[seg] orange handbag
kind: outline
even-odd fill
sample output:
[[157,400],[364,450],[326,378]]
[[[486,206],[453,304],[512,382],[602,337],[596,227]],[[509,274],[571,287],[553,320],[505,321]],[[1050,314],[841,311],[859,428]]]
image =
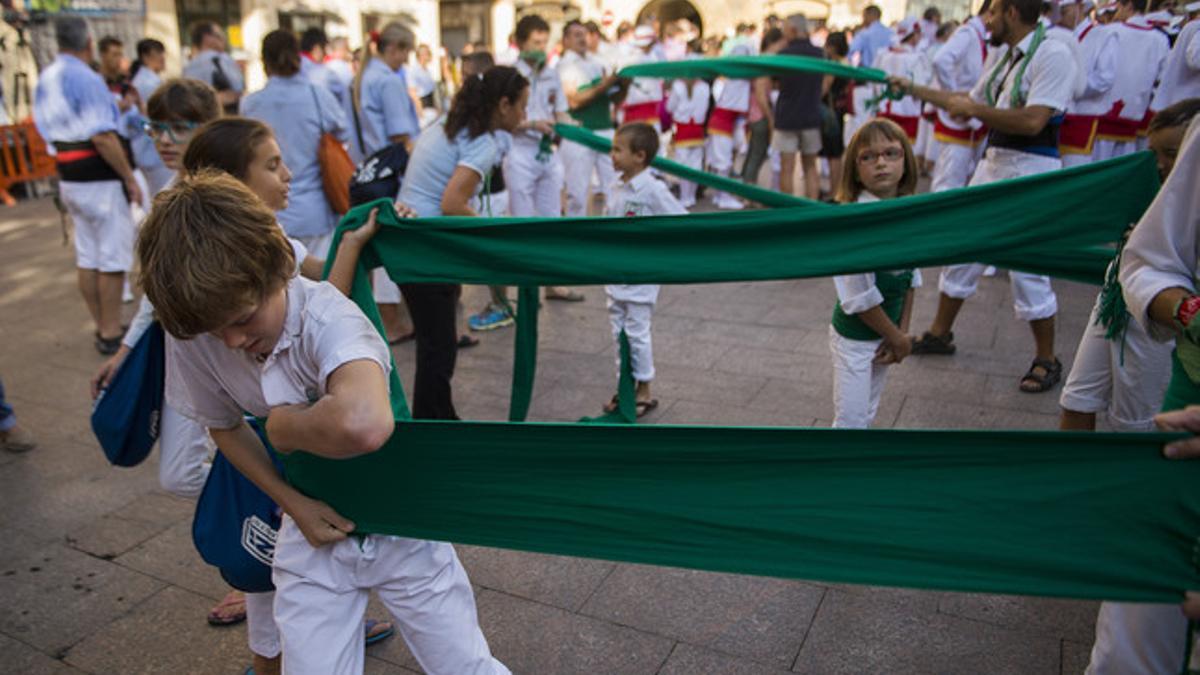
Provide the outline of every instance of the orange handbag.
[[[340,216],[345,214],[350,207],[349,185],[355,170],[354,164],[342,143],[331,133],[323,131],[318,144],[317,157],[321,172],[323,189],[332,210]],[[315,86],[312,91],[319,120],[321,117]]]

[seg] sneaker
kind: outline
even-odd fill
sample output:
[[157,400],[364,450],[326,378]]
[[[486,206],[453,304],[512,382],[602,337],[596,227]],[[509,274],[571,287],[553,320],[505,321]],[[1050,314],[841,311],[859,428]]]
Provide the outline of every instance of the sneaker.
[[15,426],[6,431],[0,431],[0,447],[7,451],[15,453],[23,453],[32,450],[37,446],[36,441],[31,433],[19,426]]
[[744,204],[736,198],[727,194],[723,193],[714,198],[714,206],[720,209],[727,210],[740,210],[744,208]]
[[940,355],[953,355],[956,351],[956,347],[953,343],[954,336],[952,331],[943,336],[936,336],[929,332],[925,332],[920,338],[914,340],[911,354]]
[[489,307],[478,314],[468,317],[468,327],[474,331],[485,331],[499,329],[513,324],[514,320],[511,314],[504,309],[489,304]]

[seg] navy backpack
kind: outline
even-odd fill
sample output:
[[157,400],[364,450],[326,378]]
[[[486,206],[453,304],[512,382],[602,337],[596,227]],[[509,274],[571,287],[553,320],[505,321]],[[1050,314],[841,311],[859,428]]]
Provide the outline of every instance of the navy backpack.
[[148,328],[121,364],[107,387],[101,391],[94,404],[91,420],[92,429],[110,464],[123,467],[133,467],[145,460],[159,437],[165,376],[164,331],[156,320]]

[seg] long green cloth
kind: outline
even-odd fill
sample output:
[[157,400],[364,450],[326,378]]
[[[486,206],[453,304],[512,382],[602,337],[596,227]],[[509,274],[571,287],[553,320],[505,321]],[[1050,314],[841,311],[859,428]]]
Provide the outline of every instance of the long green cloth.
[[298,452],[284,458],[289,482],[353,520],[360,531],[578,556],[721,571],[864,584],[1152,602],[1178,602],[1184,589],[1200,587],[1193,551],[1200,536],[1200,463],[1163,460],[1158,449],[1169,435],[1043,432],[905,431],[534,424],[414,421],[398,423],[393,437],[378,453],[337,462]]
[[801,73],[815,73],[871,82],[886,82],[887,74],[880,69],[851,66],[824,59],[794,55],[757,55],[753,56],[731,56],[645,63],[624,67],[618,73],[621,77],[674,78],[702,78],[709,79],[720,76],[738,79],[746,79],[765,76],[779,77]]

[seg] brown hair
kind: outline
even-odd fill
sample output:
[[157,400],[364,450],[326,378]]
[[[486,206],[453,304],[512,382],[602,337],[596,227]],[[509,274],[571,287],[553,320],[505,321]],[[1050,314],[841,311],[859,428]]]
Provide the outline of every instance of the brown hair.
[[1181,100],[1157,112],[1151,121],[1148,130],[1151,133],[1164,129],[1188,125],[1195,116],[1200,113],[1200,98],[1191,98]]
[[261,143],[274,137],[271,129],[261,121],[240,117],[229,117],[215,120],[200,128],[191,139],[182,159],[183,166],[186,172],[194,174],[206,169],[219,169],[241,180],[245,179],[256,150]]
[[164,82],[151,95],[147,103],[147,115],[152,120],[160,122],[184,121],[202,124],[220,117],[222,110],[215,91],[209,84],[191,78],[176,78]]
[[615,135],[627,138],[632,152],[645,152],[645,166],[648,166],[658,153],[659,147],[659,136],[652,125],[640,122],[635,122],[620,126]]
[[269,76],[277,76],[290,77],[300,71],[300,45],[295,35],[290,31],[278,29],[270,32],[264,37],[262,44],[262,57],[264,68]]
[[185,177],[155,197],[152,210],[142,224],[137,243],[141,284],[166,332],[181,340],[221,328],[233,313],[262,302],[268,295],[279,290],[293,275],[296,264],[293,251],[274,214],[245,184],[220,171],[204,171]]
[[842,203],[851,203],[856,201],[864,187],[858,175],[857,158],[866,147],[877,140],[899,142],[904,151],[904,171],[897,189],[897,196],[913,195],[916,189],[919,173],[917,162],[910,142],[905,132],[894,121],[884,118],[873,118],[858,129],[851,139],[843,155],[842,172],[837,185],[835,201]]

